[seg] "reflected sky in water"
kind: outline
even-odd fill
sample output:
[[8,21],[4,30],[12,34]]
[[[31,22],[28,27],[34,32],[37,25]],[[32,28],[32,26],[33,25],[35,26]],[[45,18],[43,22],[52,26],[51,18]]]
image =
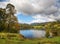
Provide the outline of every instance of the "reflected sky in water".
[[46,32],[43,30],[20,30],[20,35],[21,33],[24,37],[29,38],[38,38],[45,37]]

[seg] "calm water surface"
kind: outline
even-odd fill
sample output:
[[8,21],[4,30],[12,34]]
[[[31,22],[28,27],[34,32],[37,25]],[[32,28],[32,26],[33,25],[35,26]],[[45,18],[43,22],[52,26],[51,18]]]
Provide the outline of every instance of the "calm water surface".
[[20,35],[21,33],[24,37],[29,38],[38,38],[45,37],[46,32],[44,31],[46,30],[37,30],[32,29],[28,30],[20,30]]

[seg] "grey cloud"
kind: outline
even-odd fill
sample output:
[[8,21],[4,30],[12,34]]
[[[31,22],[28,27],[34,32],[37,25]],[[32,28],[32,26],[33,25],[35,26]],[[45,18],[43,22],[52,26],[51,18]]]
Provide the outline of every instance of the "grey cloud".
[[10,2],[8,3],[10,3],[14,5],[15,5],[16,8],[18,12],[20,12],[30,15],[35,15],[40,14],[40,15],[48,17],[54,19],[60,19],[60,0],[18,0],[20,1],[16,0],[10,0]]

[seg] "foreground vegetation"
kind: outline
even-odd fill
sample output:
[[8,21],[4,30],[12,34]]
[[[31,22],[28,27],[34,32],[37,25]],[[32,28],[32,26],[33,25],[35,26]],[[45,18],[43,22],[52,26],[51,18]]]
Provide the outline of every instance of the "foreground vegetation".
[[[7,34],[7,33],[3,33],[4,34],[0,33],[0,36],[2,36],[2,37],[0,37],[0,44],[60,44],[60,37],[53,37],[53,38],[40,38],[40,39],[37,39],[35,38],[35,39],[27,39],[27,38],[23,38],[22,35],[19,34],[15,34],[15,33],[9,33]],[[9,34],[10,35],[10,37],[9,36],[5,36]],[[11,34],[13,35],[11,36]],[[4,35],[4,36],[3,36]]]

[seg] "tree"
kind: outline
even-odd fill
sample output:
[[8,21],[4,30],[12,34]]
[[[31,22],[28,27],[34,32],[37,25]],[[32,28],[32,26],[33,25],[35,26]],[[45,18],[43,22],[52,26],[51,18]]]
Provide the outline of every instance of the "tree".
[[5,17],[6,19],[6,15],[4,15],[5,13],[5,9],[0,8],[0,33],[3,29],[4,31],[5,20],[6,22]]
[[16,17],[16,16],[13,15],[16,13],[15,6],[14,6],[11,4],[7,4],[6,8],[4,9],[1,8],[0,11],[0,25],[1,23],[0,27],[2,31],[7,32],[15,33],[19,32],[20,28],[20,26]]

